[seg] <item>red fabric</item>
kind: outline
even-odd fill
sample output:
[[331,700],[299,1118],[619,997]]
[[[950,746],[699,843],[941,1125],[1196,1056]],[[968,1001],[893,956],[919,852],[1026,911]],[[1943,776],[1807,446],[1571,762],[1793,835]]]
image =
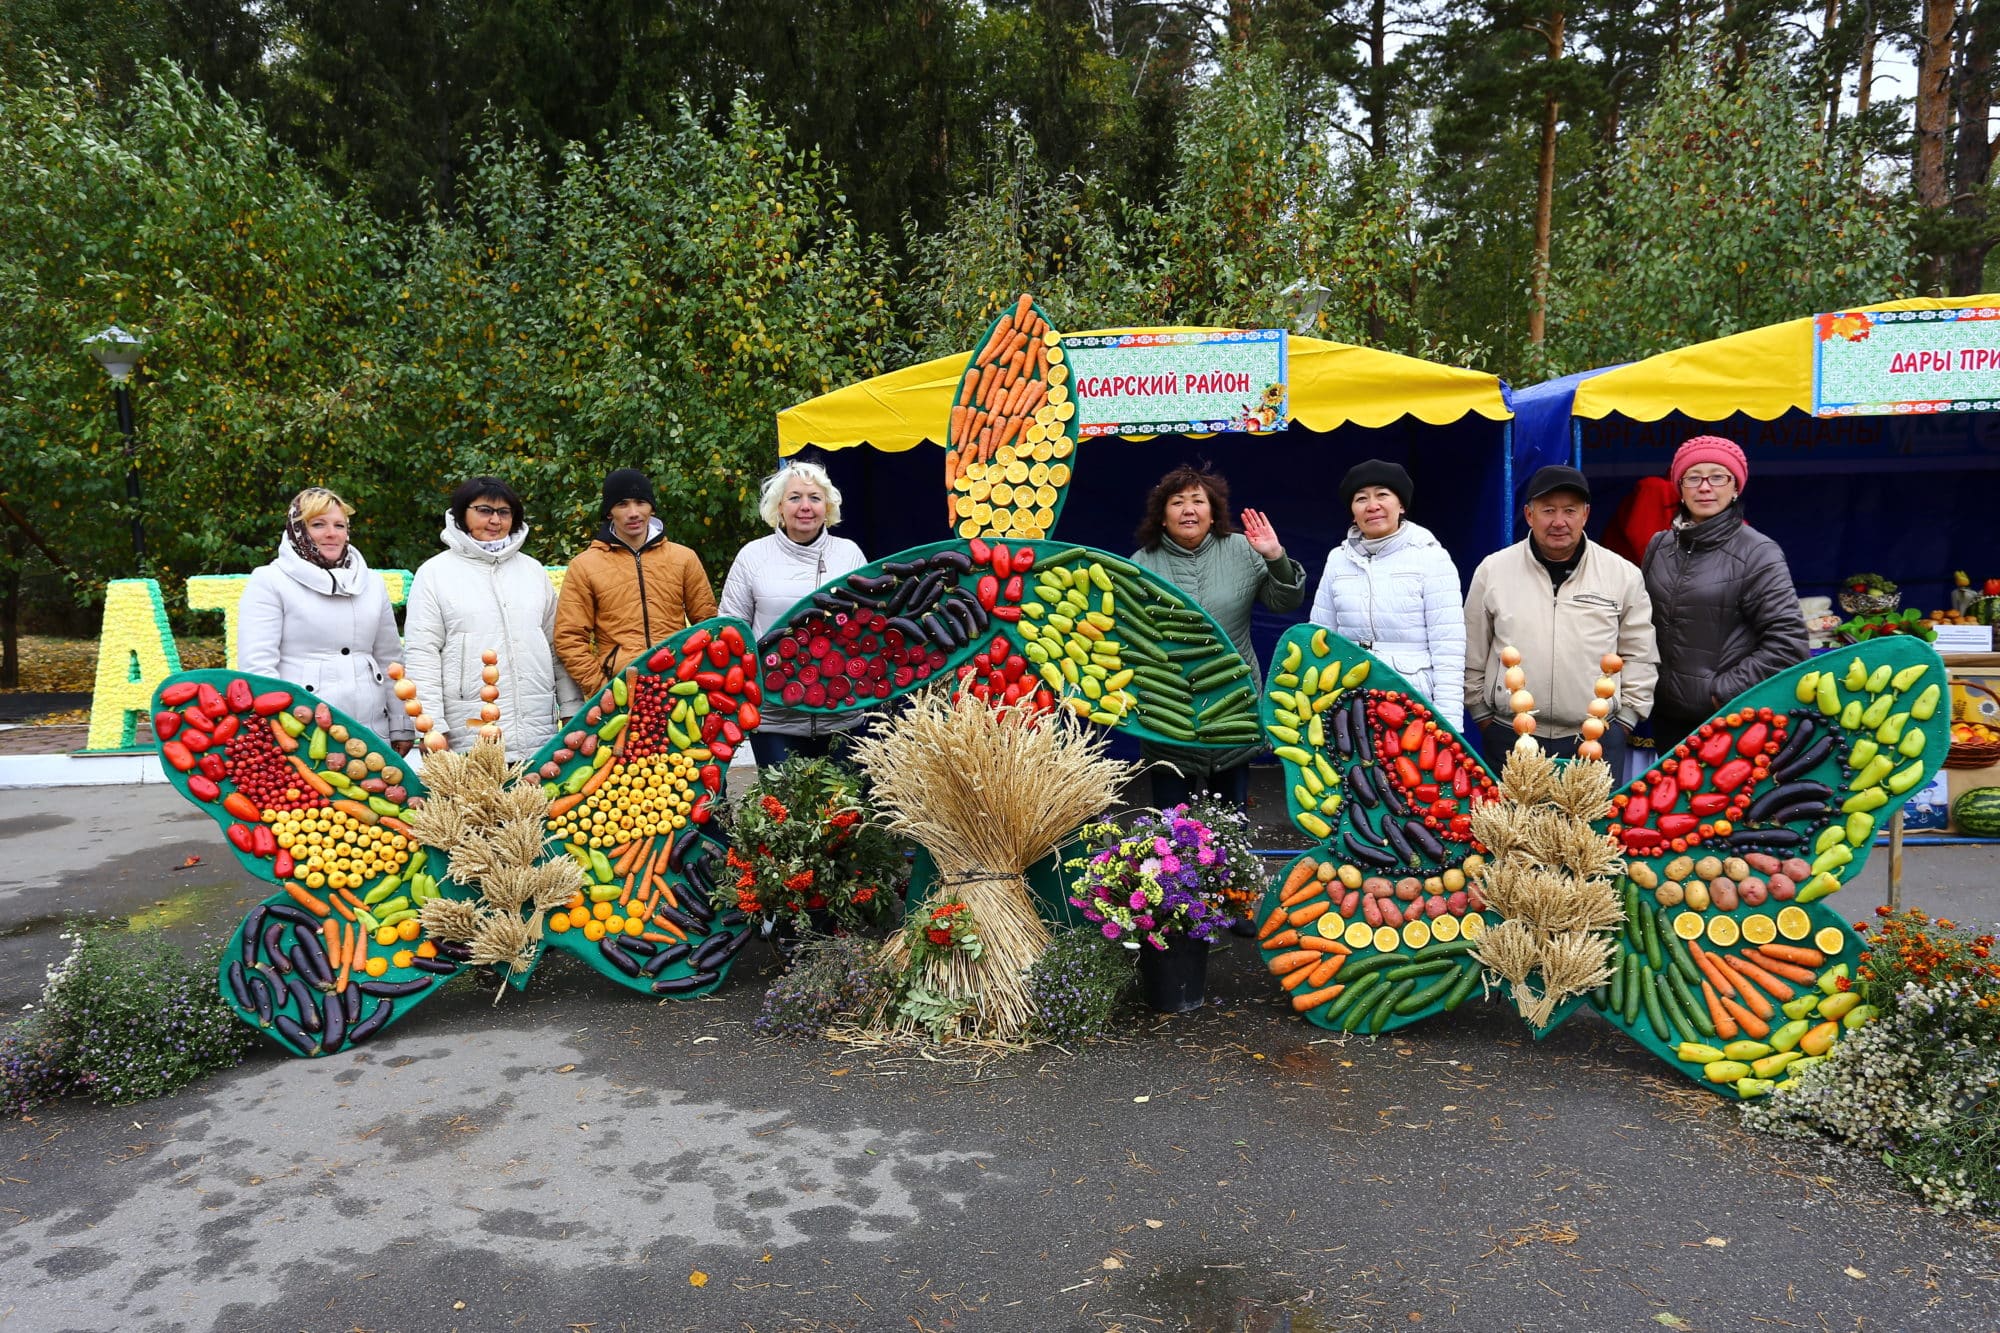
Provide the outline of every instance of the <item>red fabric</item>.
[[1648,544],[1655,534],[1670,527],[1677,509],[1678,495],[1674,484],[1659,476],[1647,476],[1641,478],[1616,511],[1604,535],[1604,543],[1609,549],[1635,564],[1641,563]]

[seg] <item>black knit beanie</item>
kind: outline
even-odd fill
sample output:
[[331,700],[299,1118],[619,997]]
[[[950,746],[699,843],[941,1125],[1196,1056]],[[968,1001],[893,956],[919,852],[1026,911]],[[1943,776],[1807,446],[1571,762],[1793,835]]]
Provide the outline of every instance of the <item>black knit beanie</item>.
[[1341,493],[1350,505],[1358,490],[1370,487],[1386,488],[1396,495],[1405,510],[1410,509],[1413,492],[1413,483],[1407,471],[1400,465],[1380,459],[1368,459],[1351,467],[1343,479]]
[[656,506],[655,494],[651,483],[644,473],[635,468],[620,468],[609,473],[604,480],[600,514],[600,519],[609,520],[612,510],[618,503],[628,500],[640,500]]

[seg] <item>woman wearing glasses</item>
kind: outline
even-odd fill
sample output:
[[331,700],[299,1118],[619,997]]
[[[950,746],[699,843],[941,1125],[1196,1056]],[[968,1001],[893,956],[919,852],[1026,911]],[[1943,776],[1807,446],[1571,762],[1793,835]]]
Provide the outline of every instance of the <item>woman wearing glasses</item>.
[[580,704],[579,691],[555,660],[551,647],[557,597],[545,567],[522,551],[529,532],[522,501],[505,481],[483,476],[466,480],[453,492],[440,539],[448,550],[429,559],[417,572],[409,595],[404,642],[408,676],[418,689],[416,699],[454,750],[468,750],[478,741],[484,651],[498,654],[500,723],[509,760],[532,756]]
[[1716,435],[1688,438],[1675,453],[1668,475],[1680,502],[1671,527],[1651,538],[1642,563],[1645,586],[1652,601],[1661,667],[1651,719],[1658,752],[1665,754],[1735,695],[1808,656],[1807,633],[1784,554],[1776,543],[1744,522],[1740,498],[1747,482],[1747,460],[1736,443]]

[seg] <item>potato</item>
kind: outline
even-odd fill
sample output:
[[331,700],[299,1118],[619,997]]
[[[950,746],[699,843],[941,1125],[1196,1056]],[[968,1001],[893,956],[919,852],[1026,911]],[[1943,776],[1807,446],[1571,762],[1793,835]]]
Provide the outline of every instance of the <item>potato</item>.
[[1349,889],[1357,889],[1361,887],[1364,877],[1359,867],[1349,864],[1343,864],[1338,869],[1338,877],[1343,886]]
[[1723,860],[1722,864],[1721,873],[1740,883],[1750,877],[1750,868],[1744,858],[1732,856]]
[[1708,895],[1713,906],[1722,911],[1733,911],[1737,909],[1739,902],[1737,886],[1735,882],[1719,875],[1708,883]]
[[1796,884],[1791,878],[1781,873],[1773,873],[1769,879],[1769,896],[1774,901],[1782,902],[1789,901],[1796,896]]
[[1681,905],[1684,900],[1684,888],[1679,882],[1667,881],[1658,885],[1654,892],[1655,901],[1662,907],[1673,907]]
[[1810,865],[1805,859],[1795,857],[1787,859],[1782,865],[1781,872],[1796,884],[1810,878],[1812,873]]
[[1413,902],[1423,895],[1423,886],[1421,881],[1413,877],[1407,877],[1398,881],[1394,888],[1394,894],[1396,898],[1404,902]]
[[1330,861],[1319,863],[1314,872],[1317,880],[1321,883],[1331,882],[1337,874],[1337,867]]
[[1649,863],[1637,860],[1628,863],[1626,874],[1642,889],[1653,889],[1660,886],[1660,877]]
[[1667,879],[1686,881],[1694,874],[1694,863],[1692,858],[1682,854],[1669,862],[1663,870]]
[[1466,876],[1464,871],[1457,867],[1452,867],[1443,872],[1442,879],[1444,888],[1447,893],[1455,893],[1463,889],[1466,883]]
[[1698,911],[1706,910],[1711,904],[1708,887],[1699,880],[1687,882],[1684,886],[1684,902],[1690,909]]
[[1777,857],[1761,852],[1746,853],[1744,859],[1750,868],[1766,876],[1781,873],[1782,863]]
[[385,782],[393,785],[402,783],[405,775],[403,769],[394,765],[385,765],[381,771],[381,775]]
[[1723,867],[1720,859],[1712,855],[1705,855],[1694,864],[1694,874],[1703,880],[1712,881],[1723,874]]
[[1752,907],[1761,907],[1767,902],[1768,890],[1765,881],[1755,877],[1747,877],[1740,883],[1740,893],[1743,904]]
[[1394,888],[1391,882],[1384,878],[1378,877],[1370,877],[1365,879],[1362,888],[1364,895],[1371,898],[1389,897],[1393,895]]

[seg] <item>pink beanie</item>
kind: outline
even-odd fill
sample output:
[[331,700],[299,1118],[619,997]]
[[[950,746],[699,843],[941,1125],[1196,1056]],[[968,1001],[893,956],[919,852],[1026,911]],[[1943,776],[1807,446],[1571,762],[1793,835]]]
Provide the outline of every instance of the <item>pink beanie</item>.
[[1747,461],[1742,449],[1734,442],[1721,436],[1703,435],[1687,439],[1679,446],[1670,465],[1669,480],[1678,491],[1684,474],[1697,464],[1714,463],[1731,474],[1739,495],[1747,486]]

